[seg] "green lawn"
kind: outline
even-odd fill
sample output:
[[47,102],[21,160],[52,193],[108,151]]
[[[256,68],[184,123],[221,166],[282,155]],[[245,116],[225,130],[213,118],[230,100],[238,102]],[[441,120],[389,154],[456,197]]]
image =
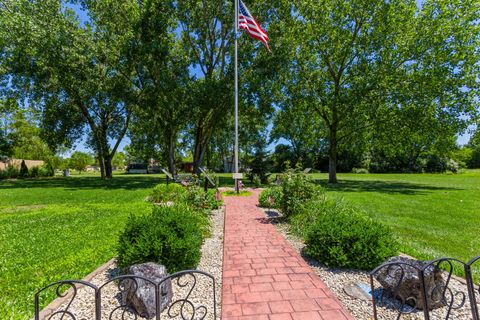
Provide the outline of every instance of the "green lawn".
[[381,221],[392,228],[401,241],[403,252],[421,259],[430,259],[442,257],[451,257],[466,261],[480,254],[480,171],[471,171],[463,174],[339,174],[339,183],[335,185],[327,184],[327,174],[311,175],[318,180],[333,194],[346,200],[365,211],[372,217]]
[[[164,181],[164,175],[116,175],[112,181],[101,181],[97,175],[79,175],[73,177],[18,181],[12,182],[0,181],[0,319],[28,319],[33,314],[33,294],[40,288],[59,279],[80,279],[114,256],[117,237],[129,214],[139,214],[149,209],[149,204],[144,201],[153,186]],[[467,260],[480,253],[480,171],[454,175],[360,174],[339,174],[340,183],[336,185],[327,185],[327,174],[311,174],[335,196],[342,197],[391,227],[402,242],[402,251],[419,258],[427,259],[446,256]],[[232,174],[219,174],[221,186],[233,186]]]
[[159,175],[115,176],[112,181],[101,181],[98,176],[84,175],[67,178],[56,178],[10,182],[0,181],[0,319],[29,319],[33,313],[33,296],[36,291],[49,283],[63,279],[80,279],[110,259],[115,255],[115,247],[118,234],[130,214],[136,214],[147,211],[150,206],[144,200],[154,185],[165,180]]

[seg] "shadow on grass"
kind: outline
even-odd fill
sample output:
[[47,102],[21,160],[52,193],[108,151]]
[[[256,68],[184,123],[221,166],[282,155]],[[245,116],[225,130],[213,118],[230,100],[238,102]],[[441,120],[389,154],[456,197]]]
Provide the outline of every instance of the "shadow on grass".
[[445,190],[443,191],[463,190],[456,188],[448,188],[429,185],[395,181],[384,181],[376,180],[372,181],[358,180],[342,180],[335,184],[331,184],[324,180],[315,180],[329,191],[361,192],[373,192],[391,194],[403,194],[407,195],[422,194],[426,194],[435,191]]
[[150,175],[140,176],[116,175],[110,180],[101,180],[99,176],[81,176],[65,178],[63,177],[45,178],[20,180],[0,181],[0,189],[35,188],[61,188],[69,190],[103,189],[116,189],[133,190],[153,188],[157,184],[166,182],[164,176],[148,176]]

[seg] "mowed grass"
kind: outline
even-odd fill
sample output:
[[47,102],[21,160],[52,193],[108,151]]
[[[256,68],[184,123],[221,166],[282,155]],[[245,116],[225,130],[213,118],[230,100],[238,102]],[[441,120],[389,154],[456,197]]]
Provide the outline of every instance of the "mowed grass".
[[[316,174],[310,175],[325,186],[328,192],[344,199],[368,213],[371,217],[384,223],[390,227],[398,237],[402,246],[401,251],[417,258],[427,260],[443,257],[450,257],[459,259],[465,262],[474,257],[480,255],[480,171],[471,171],[460,174],[338,174],[339,184],[327,184],[327,174]],[[476,279],[480,278],[476,267]]]
[[32,317],[34,296],[36,291],[53,282],[64,279],[81,279],[114,256],[117,238],[130,214],[140,214],[149,210],[150,206],[144,200],[155,184],[165,181],[162,175],[117,175],[110,181],[101,181],[99,176],[80,175],[68,178],[58,178],[17,181],[0,181],[0,319],[28,319]]

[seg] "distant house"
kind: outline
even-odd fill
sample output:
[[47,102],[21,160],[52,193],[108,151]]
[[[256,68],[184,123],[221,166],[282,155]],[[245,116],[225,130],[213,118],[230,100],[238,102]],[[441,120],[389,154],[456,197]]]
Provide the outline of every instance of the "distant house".
[[100,171],[100,167],[98,166],[89,165],[85,167],[85,171],[88,172],[98,172]]
[[14,159],[7,159],[3,161],[0,161],[0,170],[4,170],[9,167],[15,167],[20,168],[22,161],[25,161],[25,164],[29,170],[34,167],[40,167],[44,165],[44,161],[40,160],[34,160]]

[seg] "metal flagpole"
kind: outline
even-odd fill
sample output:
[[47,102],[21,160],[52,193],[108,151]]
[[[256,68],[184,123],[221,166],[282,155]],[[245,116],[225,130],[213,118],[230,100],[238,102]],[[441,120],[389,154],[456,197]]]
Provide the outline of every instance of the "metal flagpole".
[[234,64],[235,68],[235,82],[234,86],[235,96],[235,148],[234,152],[235,170],[234,176],[235,184],[235,189],[237,193],[239,193],[239,189],[238,154],[238,61],[237,63],[238,57],[238,46],[237,42],[238,24],[238,0],[234,0],[235,2],[234,34],[235,50]]

